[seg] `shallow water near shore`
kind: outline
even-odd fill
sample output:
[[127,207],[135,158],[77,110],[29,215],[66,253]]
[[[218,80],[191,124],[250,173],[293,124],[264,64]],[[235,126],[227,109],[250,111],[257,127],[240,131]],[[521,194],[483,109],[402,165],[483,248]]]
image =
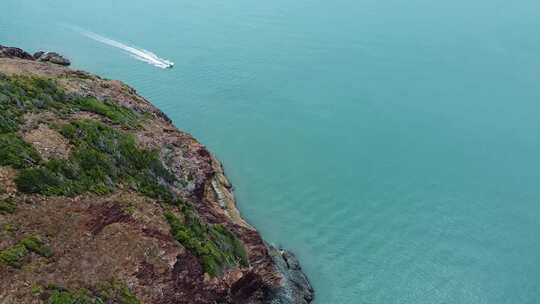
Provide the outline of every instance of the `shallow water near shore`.
[[[235,188],[241,213],[271,242],[295,251],[314,286],[318,304],[355,303],[384,304],[462,303],[535,304],[540,302],[540,90],[540,3],[536,1],[427,1],[363,0],[233,1],[139,0],[54,1],[4,0],[0,4],[0,43],[30,50],[54,50],[66,55],[79,68],[130,84],[170,116],[178,127],[193,134],[221,159]],[[81,34],[75,26],[174,62],[174,69],[162,69],[132,57],[129,53]]]

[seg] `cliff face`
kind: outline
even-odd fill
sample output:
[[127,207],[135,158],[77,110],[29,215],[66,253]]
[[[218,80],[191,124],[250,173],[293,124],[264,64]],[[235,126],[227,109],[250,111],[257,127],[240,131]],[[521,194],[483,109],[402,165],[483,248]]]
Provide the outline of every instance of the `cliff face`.
[[[267,246],[256,230],[240,217],[230,185],[220,164],[206,148],[189,135],[176,129],[165,115],[125,84],[60,66],[67,63],[54,55],[35,57],[21,50],[0,46],[0,303],[310,303],[313,291],[293,254]],[[53,56],[56,60],[39,60]]]

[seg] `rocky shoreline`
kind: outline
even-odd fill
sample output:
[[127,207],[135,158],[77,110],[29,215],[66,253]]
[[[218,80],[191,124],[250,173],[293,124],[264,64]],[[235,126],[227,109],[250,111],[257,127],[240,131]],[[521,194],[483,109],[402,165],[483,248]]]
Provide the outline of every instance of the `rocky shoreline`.
[[[20,162],[0,162],[0,262],[0,303],[54,303],[55,297],[86,297],[111,303],[246,303],[299,304],[312,302],[314,293],[295,256],[290,252],[268,245],[254,228],[242,219],[236,205],[232,188],[219,161],[191,136],[176,129],[168,117],[128,86],[118,81],[109,81],[88,73],[69,69],[70,61],[55,52],[38,52],[32,55],[18,48],[0,46],[0,101],[6,103],[4,116],[0,117],[0,140],[21,145],[36,160]],[[119,138],[132,137],[136,145],[128,149],[137,153],[156,151],[158,163],[152,163],[142,181],[135,184],[131,177],[122,178],[121,167],[115,167],[99,188],[85,184],[51,164],[62,159],[82,171],[85,159],[78,159],[80,139],[68,136],[70,128],[77,127],[79,133],[94,125]],[[25,187],[21,182],[22,174],[52,170],[51,176],[77,185],[66,190],[60,186],[39,188]],[[102,153],[101,144],[97,147],[98,159],[118,157],[119,153],[111,154]],[[50,96],[58,96],[66,101],[59,103]],[[116,161],[104,169],[124,164]],[[35,241],[47,250],[36,250]],[[2,133],[3,122],[9,127]]]
[[34,60],[40,62],[48,62],[59,65],[66,66],[72,65],[71,64],[70,60],[55,52],[51,52],[39,51],[32,55],[29,53],[19,48],[13,47],[8,47],[0,45],[0,58],[17,58],[27,60]]

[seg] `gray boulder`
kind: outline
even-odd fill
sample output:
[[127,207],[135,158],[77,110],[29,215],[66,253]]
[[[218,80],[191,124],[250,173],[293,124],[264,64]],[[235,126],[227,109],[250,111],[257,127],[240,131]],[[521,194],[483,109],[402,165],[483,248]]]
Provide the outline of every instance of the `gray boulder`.
[[0,58],[17,58],[30,60],[34,60],[34,58],[30,54],[19,48],[13,47],[9,47],[0,45]]
[[46,53],[43,51],[39,51],[35,53],[34,52],[33,57],[34,59],[38,59],[44,54]]
[[48,62],[64,66],[69,66],[71,63],[68,59],[55,52],[47,52],[39,51],[34,54],[33,59],[34,57],[37,61],[44,62]]
[[270,297],[270,304],[308,304],[312,302],[314,298],[314,291],[307,277],[303,272],[299,262],[295,255],[291,252],[283,249],[278,249],[268,244],[268,250],[275,263],[277,269],[283,276],[280,287],[272,291]]

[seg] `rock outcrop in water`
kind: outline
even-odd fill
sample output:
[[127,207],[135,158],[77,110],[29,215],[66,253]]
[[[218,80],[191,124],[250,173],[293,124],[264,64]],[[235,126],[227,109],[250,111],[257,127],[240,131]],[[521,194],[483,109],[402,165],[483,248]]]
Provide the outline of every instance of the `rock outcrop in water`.
[[189,135],[176,129],[164,114],[122,82],[106,80],[91,74],[66,68],[61,56],[38,54],[34,57],[20,49],[0,46],[0,303],[284,303],[310,303],[313,297],[313,292],[294,255],[267,245],[256,231],[239,216],[232,191],[221,165],[206,148]]

